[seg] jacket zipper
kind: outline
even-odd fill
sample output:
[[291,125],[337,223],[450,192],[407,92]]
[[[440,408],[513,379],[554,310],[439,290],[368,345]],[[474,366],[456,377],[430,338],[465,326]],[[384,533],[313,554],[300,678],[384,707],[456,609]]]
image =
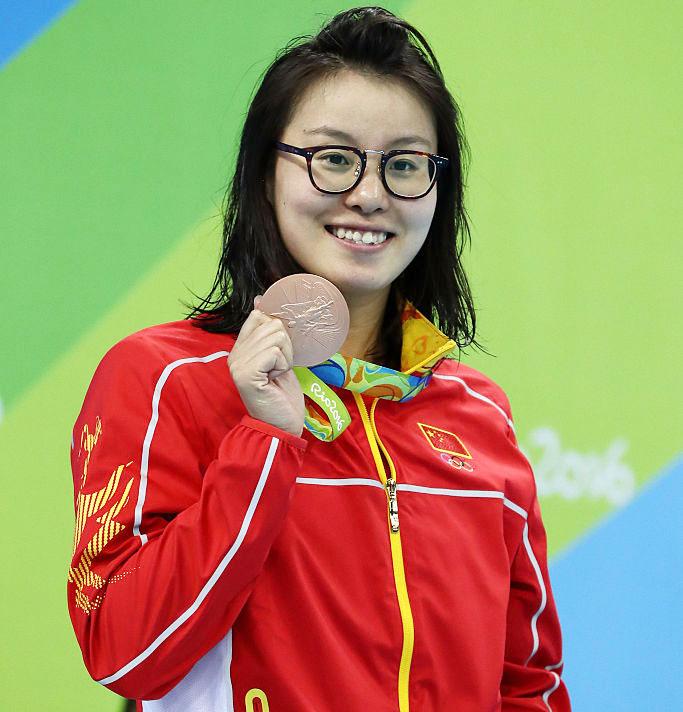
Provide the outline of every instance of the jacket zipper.
[[395,533],[399,531],[398,506],[396,491],[396,481],[391,477],[387,479],[386,486],[389,503],[389,516],[391,531]]
[[[373,399],[369,414],[361,395],[357,393],[353,393],[366,433],[378,474],[387,494],[389,535],[395,584],[403,630],[403,644],[399,669],[398,686],[399,712],[409,712],[409,676],[414,644],[414,627],[411,607],[408,595],[399,526],[396,473],[393,461],[379,438],[374,419],[374,412],[379,399]],[[388,478],[381,455],[383,455],[389,467],[390,473]]]

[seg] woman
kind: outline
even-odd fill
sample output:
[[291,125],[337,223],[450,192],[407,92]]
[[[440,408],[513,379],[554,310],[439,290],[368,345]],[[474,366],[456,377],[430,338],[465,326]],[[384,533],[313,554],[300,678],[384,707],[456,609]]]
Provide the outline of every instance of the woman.
[[[90,675],[111,690],[137,700],[138,710],[408,711],[569,710],[568,696],[562,680],[560,630],[548,581],[544,533],[530,467],[516,446],[508,402],[498,385],[457,361],[458,349],[474,340],[474,309],[459,258],[467,226],[462,197],[464,149],[457,111],[432,52],[417,30],[381,8],[361,8],[340,13],[316,36],[282,52],[264,76],[246,119],[225,221],[223,254],[213,290],[187,321],[157,326],[132,335],[110,350],[96,371],[75,427],[72,460],[75,480],[77,521],[69,590],[70,613]],[[258,309],[261,294],[280,277],[303,272],[322,276],[341,289],[350,311],[350,330],[338,354],[310,370],[351,417],[340,433],[303,393],[286,324]]]

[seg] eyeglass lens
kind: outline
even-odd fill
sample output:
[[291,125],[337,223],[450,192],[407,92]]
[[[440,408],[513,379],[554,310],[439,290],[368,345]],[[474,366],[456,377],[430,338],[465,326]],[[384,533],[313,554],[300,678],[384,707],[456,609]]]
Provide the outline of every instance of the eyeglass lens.
[[[431,187],[436,171],[436,165],[432,159],[426,156],[407,153],[394,155],[385,165],[385,180],[390,190],[401,197],[415,197],[424,193]],[[361,163],[358,155],[351,151],[335,148],[333,149],[322,149],[316,152],[311,159],[311,169],[314,182],[318,188],[328,191],[341,192],[350,188],[356,181],[361,168]]]

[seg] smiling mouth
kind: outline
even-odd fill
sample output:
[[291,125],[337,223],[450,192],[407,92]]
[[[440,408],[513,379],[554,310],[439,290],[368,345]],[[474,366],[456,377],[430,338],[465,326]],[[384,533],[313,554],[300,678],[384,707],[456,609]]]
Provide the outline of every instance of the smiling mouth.
[[391,232],[358,231],[335,226],[325,225],[326,231],[338,239],[354,243],[354,244],[375,245],[381,244],[395,235]]

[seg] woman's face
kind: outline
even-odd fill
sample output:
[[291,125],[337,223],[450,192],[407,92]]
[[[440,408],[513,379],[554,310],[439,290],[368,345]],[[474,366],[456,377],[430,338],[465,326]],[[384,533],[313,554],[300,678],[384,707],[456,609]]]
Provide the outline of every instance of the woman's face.
[[[321,193],[310,183],[305,157],[277,151],[273,182],[269,191],[281,237],[289,252],[305,271],[327,278],[339,288],[348,300],[388,293],[390,285],[410,263],[426,239],[436,207],[436,186],[427,196],[414,200],[395,198],[385,190],[378,172],[379,154],[368,154],[367,166],[361,182],[350,192],[334,195]],[[428,106],[395,79],[377,78],[346,70],[311,85],[303,96],[280,140],[298,147],[334,144],[387,151],[401,148],[437,153],[436,126]],[[329,231],[341,228],[361,232],[383,232],[394,235],[378,245],[358,245],[351,240],[338,237]]]

